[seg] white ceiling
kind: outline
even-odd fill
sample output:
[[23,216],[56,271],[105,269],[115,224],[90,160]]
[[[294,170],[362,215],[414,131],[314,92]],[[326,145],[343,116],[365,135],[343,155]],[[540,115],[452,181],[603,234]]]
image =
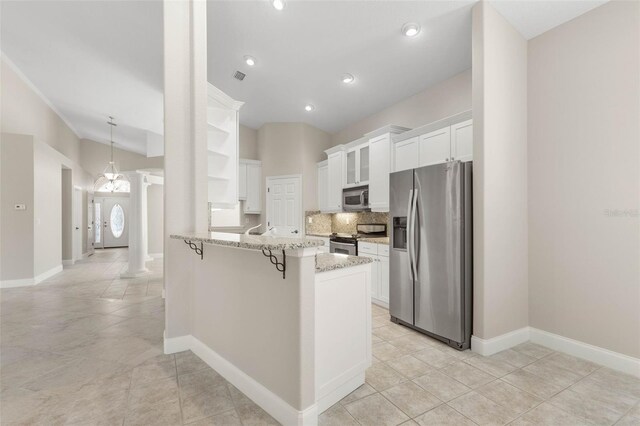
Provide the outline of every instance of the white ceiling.
[[528,40],[535,37],[590,10],[607,2],[609,0],[491,0],[492,5]]
[[[470,9],[475,0],[455,1],[289,1],[284,11],[276,12],[266,0],[253,1],[208,1],[209,36],[209,80],[235,98],[246,102],[240,113],[242,123],[255,128],[265,122],[278,121],[286,122],[303,121],[331,132],[418,92],[471,66]],[[123,1],[112,0],[102,1],[1,1],[1,50],[44,95],[81,137],[107,143],[109,138],[106,117],[113,114],[119,124],[114,138],[119,145],[134,152],[147,153],[147,140],[156,141],[163,132],[162,4],[159,0]],[[526,38],[530,38],[600,5],[604,1],[514,1],[494,0],[493,4]],[[403,37],[399,30],[405,22],[420,22],[423,31],[414,40]],[[346,72],[354,74],[357,80],[351,85],[342,84],[339,77]],[[241,58],[248,54],[257,58],[257,65],[250,69]],[[248,74],[242,83],[231,78],[236,68]],[[306,103],[313,103],[317,109],[309,114],[302,109]]]
[[119,146],[135,152],[146,153],[147,133],[163,134],[162,2],[147,1],[3,1],[1,3],[1,47],[3,52],[44,95],[81,137],[105,143],[109,142],[109,127],[106,123],[108,115],[113,115],[118,126],[114,132],[114,139]]
[[[394,1],[351,2],[289,1],[284,11],[276,11],[267,1],[209,2],[208,15],[208,80],[233,97],[246,102],[240,113],[241,122],[256,129],[266,122],[305,122],[329,132],[336,132],[349,124],[471,67],[471,1],[406,2]],[[422,27],[421,33],[414,38],[403,37],[401,27],[408,22],[418,22]],[[356,79],[354,83],[346,85],[340,81],[343,73],[352,73]],[[249,68],[243,61],[243,55],[255,56],[258,65]],[[232,77],[236,69],[246,73],[246,78],[241,82]],[[317,108],[310,114],[303,109],[308,102]]]

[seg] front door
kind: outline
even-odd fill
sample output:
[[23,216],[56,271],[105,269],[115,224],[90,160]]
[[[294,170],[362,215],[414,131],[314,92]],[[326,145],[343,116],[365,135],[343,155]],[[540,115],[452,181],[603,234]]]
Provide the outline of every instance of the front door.
[[128,212],[129,198],[113,197],[115,198],[95,198],[95,220],[96,224],[95,229],[95,247],[101,248],[118,247],[124,247],[128,246]]
[[301,186],[301,176],[279,176],[277,177],[267,177],[267,229],[274,235],[290,237],[302,237],[302,209]]

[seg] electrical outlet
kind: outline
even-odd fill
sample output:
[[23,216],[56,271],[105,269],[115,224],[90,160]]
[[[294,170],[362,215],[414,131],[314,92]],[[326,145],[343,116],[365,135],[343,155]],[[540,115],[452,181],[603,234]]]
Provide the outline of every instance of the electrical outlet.
[[313,223],[313,219],[310,215],[308,218],[308,223],[311,224]]
[[15,204],[14,207],[15,210],[26,210],[26,205],[24,204]]

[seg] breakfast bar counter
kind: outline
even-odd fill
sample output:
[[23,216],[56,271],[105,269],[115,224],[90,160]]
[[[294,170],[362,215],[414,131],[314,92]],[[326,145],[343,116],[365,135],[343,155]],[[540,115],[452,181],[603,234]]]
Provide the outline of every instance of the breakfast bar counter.
[[325,243],[318,238],[295,238],[217,233],[195,234],[185,233],[172,235],[167,244],[169,269],[176,273],[165,275],[166,308],[165,337],[165,354],[191,350],[220,374],[282,424],[291,425],[316,425],[318,415],[364,383],[366,368],[371,365],[371,258],[319,253],[317,248]]

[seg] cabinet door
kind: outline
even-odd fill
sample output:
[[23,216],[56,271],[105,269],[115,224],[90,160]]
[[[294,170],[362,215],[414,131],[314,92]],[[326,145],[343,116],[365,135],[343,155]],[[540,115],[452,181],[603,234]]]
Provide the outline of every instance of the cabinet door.
[[390,135],[383,135],[378,137],[371,139],[369,143],[370,170],[372,171],[369,178],[369,199],[372,211],[389,211],[389,184],[390,162]]
[[373,261],[371,264],[371,297],[375,299],[379,299],[379,276],[378,267],[379,263],[378,260],[378,256],[370,255],[364,255],[373,259]]
[[451,158],[451,149],[450,126],[442,129],[428,133],[424,135],[420,136],[419,155],[420,160],[419,165],[420,167],[434,164],[438,164],[446,162]]
[[389,258],[385,256],[378,256],[378,299],[383,302],[389,303]]
[[328,195],[328,168],[327,164],[322,166],[318,166],[317,173],[317,181],[318,203],[318,209],[323,212],[328,211],[328,205],[327,201]]
[[370,179],[370,148],[368,143],[365,145],[360,147],[358,151],[358,175],[357,184],[364,185],[368,183]]
[[244,209],[245,213],[254,214],[259,214],[262,210],[261,197],[262,193],[261,189],[262,173],[260,165],[252,164],[247,164],[247,196]]
[[239,177],[239,200],[246,200],[247,196],[247,168],[246,163],[240,162],[239,167],[238,173]]
[[347,152],[346,159],[346,185],[357,185],[357,150],[353,149],[353,150]]
[[394,146],[394,163],[393,172],[416,168],[420,165],[418,164],[419,146],[419,137],[415,137],[396,143]]
[[344,162],[344,152],[336,152],[328,156],[328,181],[327,210],[337,212],[342,211],[342,194],[343,184]]
[[471,161],[473,158],[473,131],[472,120],[468,120],[451,126],[451,138],[452,150],[451,155],[455,160],[466,161]]

